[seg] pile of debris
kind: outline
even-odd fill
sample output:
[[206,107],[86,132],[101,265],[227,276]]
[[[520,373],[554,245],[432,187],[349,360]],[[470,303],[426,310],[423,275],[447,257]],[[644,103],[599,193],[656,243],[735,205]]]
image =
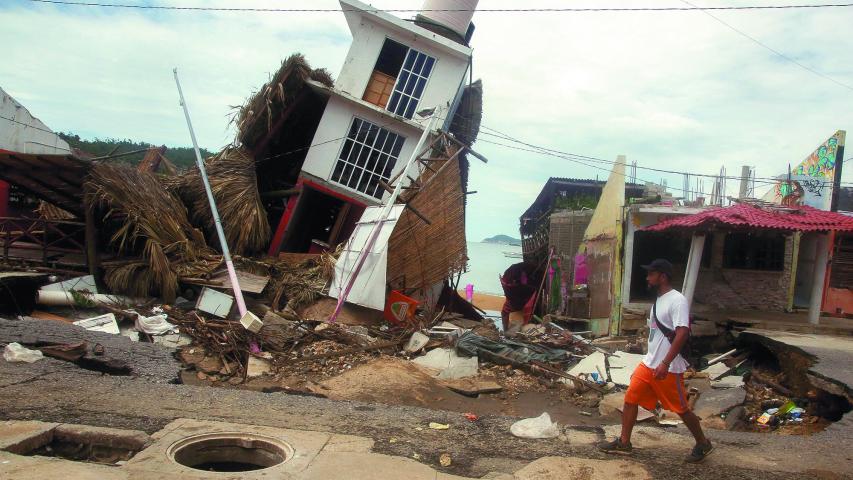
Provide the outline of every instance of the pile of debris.
[[706,355],[701,362],[706,367],[698,372],[690,372],[688,384],[694,396],[691,405],[706,427],[741,431],[774,432],[784,434],[809,434],[822,430],[851,409],[849,403],[844,399],[790,378],[778,365],[779,359],[768,359],[766,352],[758,348],[731,349],[723,354]]

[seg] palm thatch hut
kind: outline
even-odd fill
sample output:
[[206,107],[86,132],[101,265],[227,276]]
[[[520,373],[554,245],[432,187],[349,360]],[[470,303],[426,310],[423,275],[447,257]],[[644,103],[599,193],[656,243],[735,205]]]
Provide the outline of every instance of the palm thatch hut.
[[[258,190],[254,159],[244,148],[228,146],[216,155],[207,159],[205,165],[213,195],[216,201],[228,245],[235,254],[241,255],[255,253],[263,250],[269,241],[270,233],[270,225]],[[189,207],[193,224],[203,229],[212,243],[217,241],[212,215],[207,196],[198,168],[193,168],[181,176],[177,190]]]
[[165,188],[154,173],[141,171],[126,165],[96,164],[91,170],[85,185],[87,205],[104,212],[103,223],[111,232],[110,243],[119,254],[126,255],[131,259],[104,265],[106,271],[105,282],[112,291],[139,296],[158,294],[169,302],[176,297],[182,264],[193,262],[213,253],[205,242],[204,235],[190,224],[186,209],[180,199]]

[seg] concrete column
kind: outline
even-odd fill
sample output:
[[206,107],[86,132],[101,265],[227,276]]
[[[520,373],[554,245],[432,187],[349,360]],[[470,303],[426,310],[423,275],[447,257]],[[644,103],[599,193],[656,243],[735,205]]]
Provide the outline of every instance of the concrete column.
[[623,305],[630,303],[630,298],[631,282],[633,271],[633,251],[635,234],[636,228],[633,223],[633,216],[637,213],[631,212],[629,209],[626,218],[627,233],[625,238],[624,251],[623,275],[622,282],[622,293]]
[[812,289],[808,316],[810,324],[818,325],[823,298],[829,250],[829,235],[824,233],[822,234],[817,234],[816,243],[816,257],[812,282]]
[[693,237],[687,265],[683,289],[683,294],[691,306],[697,283],[704,247],[706,235],[696,233]]

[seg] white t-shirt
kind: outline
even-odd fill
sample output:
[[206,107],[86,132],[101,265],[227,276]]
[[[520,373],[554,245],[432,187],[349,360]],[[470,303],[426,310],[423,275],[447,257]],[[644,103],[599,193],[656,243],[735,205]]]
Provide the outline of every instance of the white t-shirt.
[[[689,307],[686,298],[679,292],[673,289],[657,298],[656,316],[659,322],[667,328],[674,331],[678,327],[689,327]],[[670,349],[671,345],[668,339],[658,328],[652,317],[650,311],[648,322],[650,333],[648,345],[648,352],[642,362],[651,369],[656,369],[666,357]],[[688,367],[687,361],[679,354],[670,364],[669,373],[684,373]]]

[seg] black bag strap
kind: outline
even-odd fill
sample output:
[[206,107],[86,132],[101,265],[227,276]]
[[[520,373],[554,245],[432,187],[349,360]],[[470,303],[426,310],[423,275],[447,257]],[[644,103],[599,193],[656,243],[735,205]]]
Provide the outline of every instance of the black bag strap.
[[656,314],[656,310],[657,298],[656,298],[653,305],[652,314],[652,318],[655,323],[657,327],[670,342],[672,342],[675,336],[675,332],[672,330],[664,326],[658,319]]

